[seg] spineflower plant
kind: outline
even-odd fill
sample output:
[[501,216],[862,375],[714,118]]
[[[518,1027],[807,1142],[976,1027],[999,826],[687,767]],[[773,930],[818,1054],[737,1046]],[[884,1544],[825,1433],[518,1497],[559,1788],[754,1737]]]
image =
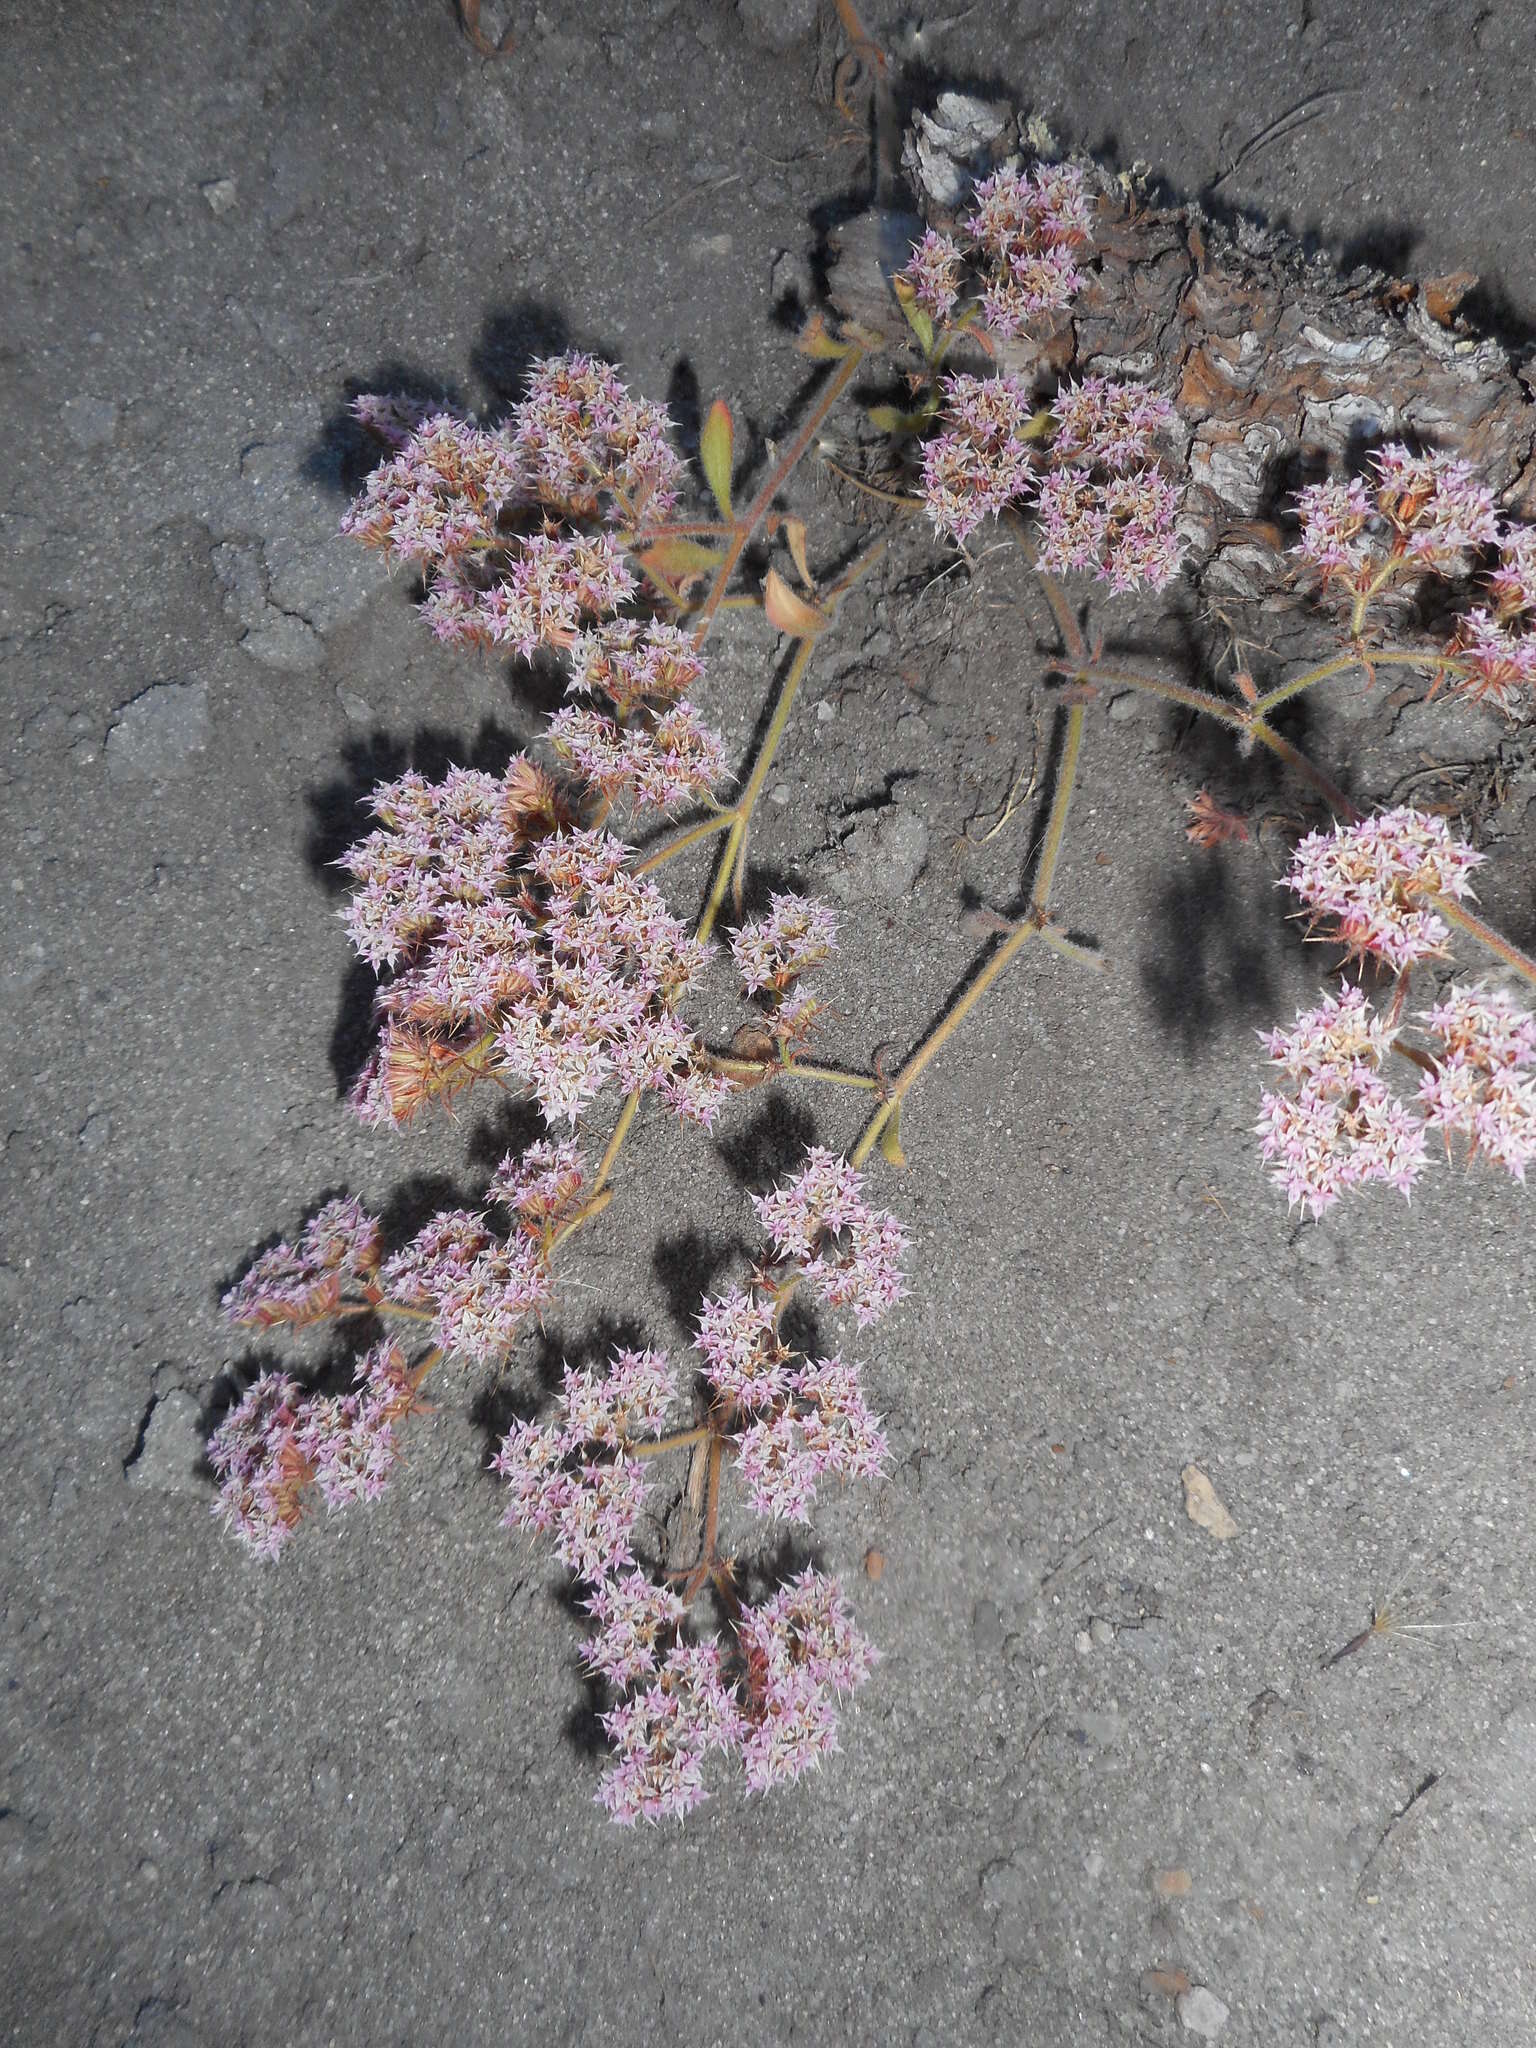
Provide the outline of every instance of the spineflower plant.
[[[564,690],[540,737],[499,772],[407,773],[373,790],[368,827],[345,857],[350,943],[379,976],[376,1042],[350,1097],[365,1124],[394,1132],[492,1091],[532,1103],[547,1135],[502,1160],[477,1207],[441,1211],[393,1247],[358,1201],[342,1196],[258,1259],[224,1298],[230,1319],[260,1333],[355,1325],[361,1356],[348,1392],[324,1392],[271,1369],[250,1383],[211,1440],[220,1518],[258,1556],[276,1558],[312,1512],[375,1499],[396,1471],[408,1426],[451,1372],[512,1374],[524,1336],[558,1301],[563,1268],[607,1208],[641,1104],[706,1132],[763,1084],[856,1093],[868,1115],[843,1149],[814,1144],[786,1179],[751,1196],[762,1240],[733,1282],[698,1302],[688,1356],[624,1347],[600,1367],[567,1365],[550,1414],[514,1423],[494,1456],[510,1527],[549,1540],[592,1626],[581,1651],[613,1752],[595,1796],[617,1824],[684,1816],[706,1796],[715,1758],[735,1758],[752,1793],[795,1781],[837,1749],[839,1711],[876,1662],[838,1579],[783,1551],[828,1486],[879,1479],[890,1459],[858,1349],[906,1289],[907,1235],[869,1188],[876,1161],[902,1168],[901,1113],[928,1066],[1033,941],[1088,967],[1103,962],[1062,927],[1052,904],[1090,712],[1108,687],[1146,690],[1275,755],[1317,813],[1285,880],[1312,937],[1339,947],[1355,978],[1263,1042],[1279,1077],[1262,1101],[1261,1152],[1289,1200],[1319,1214],[1366,1181],[1413,1189],[1434,1133],[1522,1179],[1536,1148],[1536,1019],[1488,981],[1439,985],[1411,1005],[1410,977],[1437,973],[1454,939],[1481,946],[1513,980],[1536,985],[1536,965],[1472,912],[1470,879],[1483,857],[1438,815],[1400,806],[1364,816],[1273,721],[1282,705],[1352,672],[1416,668],[1441,690],[1513,717],[1536,684],[1536,541],[1455,458],[1388,443],[1356,478],[1310,486],[1298,503],[1297,566],[1341,636],[1336,653],[1261,690],[1245,670],[1211,688],[1121,667],[1088,641],[1067,583],[1089,577],[1117,593],[1166,590],[1181,574],[1173,406],[1149,384],[998,370],[998,347],[1068,311],[1092,260],[1099,203],[1077,165],[1010,163],[979,183],[952,233],[926,232],[893,283],[910,338],[889,367],[905,400],[865,407],[907,488],[878,488],[825,455],[823,425],[892,343],[813,316],[799,345],[825,372],[814,400],[738,511],[734,422],[717,400],[699,437],[704,505],[662,412],[588,354],[539,360],[507,419],[488,425],[389,393],[360,397],[353,408],[382,450],[343,530],[416,578],[425,623],[443,643],[543,668]],[[947,1007],[896,1066],[825,1058],[818,1041],[841,1020],[818,977],[837,950],[838,922],[828,906],[782,891],[748,914],[748,835],[817,646],[887,543],[882,537],[831,580],[812,573],[806,524],[780,503],[811,451],[861,492],[925,523],[937,549],[959,552],[990,521],[1037,575],[1060,634],[1060,739],[1021,914],[991,918],[988,947]],[[755,613],[787,643],[753,758],[739,764],[704,718],[709,638],[726,611]],[[1434,648],[1387,644],[1382,612],[1432,580],[1449,635]],[[727,1047],[712,1045],[696,1020],[705,989],[724,969],[721,935],[744,1010]],[[1187,829],[1202,846],[1252,842],[1245,819],[1200,792]],[[666,870],[703,850],[715,860],[691,922],[665,893]],[[683,1500],[694,1516],[692,1553],[676,1563],[658,1511]],[[842,1348],[824,1354],[790,1304],[812,1304],[843,1325]],[[1393,1090],[1394,1058],[1416,1077],[1411,1099]]]

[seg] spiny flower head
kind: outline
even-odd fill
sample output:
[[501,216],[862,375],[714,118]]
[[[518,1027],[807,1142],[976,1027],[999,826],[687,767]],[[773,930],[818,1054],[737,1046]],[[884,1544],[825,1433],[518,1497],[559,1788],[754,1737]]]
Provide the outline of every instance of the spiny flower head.
[[768,1195],[751,1199],[781,1258],[798,1261],[804,1276],[828,1306],[851,1309],[859,1328],[867,1326],[902,1298],[906,1290],[900,1263],[906,1249],[906,1236],[891,1214],[871,1208],[862,1197],[863,1175],[835,1153],[813,1146],[799,1175]]
[[912,255],[900,273],[912,285],[914,302],[937,323],[946,322],[957,303],[964,266],[964,255],[959,246],[950,236],[929,229],[913,248]]
[[[656,1089],[677,1113],[707,1125],[734,1085],[707,1064],[695,1036],[675,1016],[675,1006],[708,956],[668,909],[655,884],[628,871],[630,848],[602,831],[573,831],[547,777],[539,785],[517,763],[500,779],[457,772],[440,786],[409,776],[375,794],[381,825],[345,862],[361,885],[347,918],[355,944],[370,961],[398,969],[378,999],[384,1024],[377,1053],[354,1090],[354,1104],[367,1121],[402,1124],[432,1099],[446,1100],[478,1079],[500,1074],[529,1089],[550,1121],[574,1122],[609,1082]],[[658,761],[675,775],[679,758],[661,751],[681,708],[673,705],[652,734]]]
[[1260,1035],[1292,1086],[1285,1093],[1264,1093],[1260,1125],[1263,1158],[1274,1162],[1272,1175],[1292,1206],[1300,1204],[1319,1217],[1347,1191],[1371,1181],[1383,1181],[1408,1195],[1425,1162],[1424,1130],[1384,1081],[1377,1068],[1393,1034],[1374,1014],[1359,988],[1349,987],[1339,999],[1326,997],[1318,1009],[1298,1015],[1294,1029]]
[[1009,376],[984,378],[963,374],[943,378],[942,431],[925,444],[923,452],[923,495],[926,511],[938,532],[962,543],[985,517],[999,513],[1025,490],[1031,475],[1031,452],[1024,437],[1033,413],[1028,387],[1022,379]]
[[1042,167],[1033,177],[1007,165],[975,187],[975,208],[962,225],[975,246],[982,272],[981,317],[983,325],[1002,339],[1014,337],[1032,320],[1066,310],[1083,282],[1071,252],[1089,239],[1093,211],[1080,170],[1068,165]]
[[522,1236],[505,1241],[493,1234],[483,1214],[460,1210],[442,1211],[381,1268],[378,1284],[389,1299],[432,1313],[435,1341],[447,1352],[455,1352],[472,1363],[498,1362],[504,1357],[525,1321],[548,1305],[553,1293],[545,1249]]
[[731,951],[746,993],[782,993],[805,971],[824,962],[836,948],[837,920],[831,907],[786,893],[772,893],[768,915],[741,926],[731,939]]
[[613,519],[664,519],[675,504],[682,466],[669,441],[670,423],[663,408],[631,396],[613,367],[583,353],[572,352],[534,362],[525,396],[515,411],[512,445],[521,472],[541,499],[587,517],[602,509]]
[[755,1417],[736,1437],[741,1475],[754,1511],[771,1519],[807,1523],[820,1478],[829,1473],[843,1479],[878,1477],[887,1468],[887,1438],[864,1398],[857,1367],[836,1357],[809,1363],[787,1378],[794,1401],[770,1415]]
[[1420,1083],[1419,1100],[1426,1124],[1447,1134],[1459,1133],[1469,1141],[1472,1155],[1485,1155],[1524,1183],[1526,1169],[1536,1158],[1536,1076],[1526,1071],[1536,1065],[1536,1019],[1499,990],[1450,987],[1422,1021],[1444,1041],[1435,1070]]
[[352,1281],[366,1287],[377,1270],[380,1253],[380,1226],[355,1199],[339,1198],[326,1204],[307,1224],[296,1248],[283,1241],[257,1259],[239,1282],[224,1295],[222,1306],[231,1323],[265,1329],[281,1323],[304,1325],[331,1315],[340,1302],[343,1282]]
[[722,1652],[718,1643],[674,1644],[654,1679],[603,1716],[603,1725],[616,1751],[596,1798],[617,1825],[632,1826],[641,1819],[654,1823],[666,1818],[683,1818],[707,1796],[702,1767],[710,1750],[729,1752],[740,1747],[745,1725],[736,1688],[726,1677]]
[[[467,552],[494,544],[503,512],[526,501],[524,481],[518,454],[504,433],[482,429],[443,411],[422,418],[399,446],[398,452],[369,474],[363,492],[342,518],[341,533],[386,551],[394,562],[432,567],[460,560]],[[405,401],[375,398],[366,401],[374,417],[403,425]]]
[[1404,806],[1325,832],[1310,833],[1298,844],[1285,884],[1300,896],[1310,912],[1309,930],[1326,923],[1325,937],[1344,943],[1351,955],[1375,954],[1396,970],[1443,951],[1448,927],[1421,899],[1434,893],[1458,900],[1471,894],[1467,876],[1485,857],[1464,842],[1454,839],[1442,818]]
[[599,712],[578,706],[566,706],[552,716],[546,734],[562,760],[590,787],[611,800],[624,801],[635,809],[669,810],[684,802],[706,800],[729,776],[725,744],[686,701],[676,701],[642,723],[627,726]]
[[1323,482],[1304,487],[1297,499],[1302,531],[1296,552],[1328,578],[1344,572],[1353,574],[1364,569],[1376,551],[1368,528],[1376,509],[1362,478],[1354,477],[1342,482]]
[[1058,459],[1126,474],[1154,460],[1156,436],[1171,424],[1174,410],[1167,397],[1146,387],[1090,376],[1076,385],[1062,386],[1051,406],[1056,428],[1051,450]]
[[1377,476],[1376,503],[1410,557],[1439,568],[1461,567],[1467,552],[1492,544],[1498,538],[1499,526],[1492,493],[1478,481],[1469,463],[1436,454],[1417,456],[1401,443],[1386,444],[1369,458]]
[[758,1792],[798,1778],[837,1749],[837,1699],[865,1682],[877,1653],[852,1623],[839,1581],[808,1568],[763,1604],[742,1616],[737,1635],[748,1662],[747,1729],[741,1748],[748,1789]]
[[606,696],[622,720],[641,706],[667,705],[685,697],[703,676],[704,661],[691,635],[675,625],[616,618],[582,632],[572,641],[567,689],[572,694]]
[[537,1140],[521,1154],[507,1153],[494,1173],[486,1191],[487,1202],[499,1202],[515,1214],[526,1234],[543,1244],[579,1209],[586,1181],[584,1164],[575,1142],[555,1143]]
[[717,1299],[706,1299],[702,1305],[696,1342],[707,1362],[707,1373],[718,1394],[738,1409],[750,1412],[768,1409],[780,1403],[791,1387],[790,1354],[779,1338],[773,1296],[736,1289]]
[[664,1637],[675,1636],[686,1616],[685,1604],[672,1589],[659,1586],[637,1569],[599,1581],[583,1606],[598,1624],[598,1632],[582,1645],[580,1655],[586,1666],[619,1690],[657,1669]]
[[311,1485],[331,1509],[377,1497],[399,1460],[396,1424],[421,1409],[417,1379],[394,1343],[375,1345],[357,1368],[356,1391],[346,1396],[307,1396],[290,1376],[267,1372],[256,1380],[210,1440],[207,1457],[222,1485],[214,1511],[255,1554],[274,1560],[300,1524]]

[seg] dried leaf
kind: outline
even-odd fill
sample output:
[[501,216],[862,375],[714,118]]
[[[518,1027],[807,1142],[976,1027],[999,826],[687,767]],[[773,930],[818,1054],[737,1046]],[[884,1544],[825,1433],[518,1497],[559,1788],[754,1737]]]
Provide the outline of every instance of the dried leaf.
[[734,423],[729,408],[722,399],[716,399],[711,406],[701,433],[700,458],[706,480],[723,518],[728,522],[733,521],[731,497],[734,439]]
[[804,520],[785,516],[781,523],[786,543],[797,571],[808,590],[814,592],[816,585],[808,567],[806,552],[806,524]]
[[1231,1540],[1238,1532],[1238,1525],[1217,1495],[1209,1478],[1198,1466],[1191,1464],[1182,1469],[1181,1478],[1185,1496],[1185,1511],[1190,1520],[1220,1541]]
[[764,584],[764,610],[769,623],[779,631],[801,639],[813,638],[826,628],[830,620],[821,609],[796,595],[774,569],[769,569]]

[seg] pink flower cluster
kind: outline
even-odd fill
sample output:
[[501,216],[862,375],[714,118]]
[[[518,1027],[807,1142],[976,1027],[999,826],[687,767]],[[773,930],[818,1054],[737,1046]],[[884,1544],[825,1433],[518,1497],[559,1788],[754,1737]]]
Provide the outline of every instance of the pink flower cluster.
[[575,1121],[606,1083],[655,1088],[677,1113],[708,1125],[732,1084],[707,1066],[695,1035],[676,1016],[676,1005],[707,956],[668,909],[657,887],[629,871],[629,848],[606,833],[564,830],[565,810],[548,778],[519,758],[500,779],[455,769],[438,785],[412,775],[376,790],[372,805],[381,823],[343,862],[360,885],[347,918],[354,944],[371,963],[398,968],[378,999],[384,1022],[379,1045],[354,1090],[353,1103],[367,1122],[402,1124],[431,1098],[443,1098],[489,1074],[528,1088],[550,1122]]
[[742,1676],[731,1674],[719,1642],[676,1643],[651,1665],[648,1680],[602,1719],[617,1754],[596,1797],[619,1825],[684,1816],[708,1796],[702,1769],[710,1750],[740,1754],[749,1792],[763,1792],[798,1779],[837,1750],[837,1702],[866,1681],[877,1654],[853,1624],[837,1581],[808,1568],[759,1606],[742,1614],[736,1630]]
[[906,1292],[900,1262],[907,1248],[906,1235],[890,1213],[872,1209],[862,1197],[863,1175],[840,1156],[820,1147],[810,1147],[804,1168],[784,1186],[765,1196],[751,1197],[758,1216],[774,1241],[778,1257],[796,1262],[803,1276],[829,1307],[850,1309],[862,1330],[902,1298]]
[[1309,834],[1298,843],[1285,884],[1301,897],[1310,914],[1309,931],[1326,924],[1323,937],[1344,944],[1350,956],[1376,955],[1396,970],[1443,952],[1448,927],[1423,900],[1436,895],[1458,900],[1472,894],[1466,877],[1486,857],[1453,836],[1443,819],[1403,805],[1355,824]]
[[1464,571],[1469,554],[1499,541],[1500,527],[1492,495],[1467,463],[1437,454],[1415,455],[1402,443],[1387,443],[1370,456],[1374,484],[1358,478],[1309,486],[1298,495],[1301,529],[1297,552],[1322,573],[1325,584],[1336,580],[1352,595],[1368,594],[1397,565],[1451,575]]
[[820,1479],[827,1474],[843,1479],[879,1477],[887,1468],[888,1448],[885,1434],[864,1399],[857,1367],[834,1357],[808,1362],[798,1371],[784,1371],[784,1384],[790,1399],[769,1414],[755,1415],[735,1438],[741,1475],[753,1511],[771,1520],[808,1523]]
[[675,506],[683,465],[671,446],[669,417],[661,407],[632,397],[612,366],[583,353],[573,352],[534,362],[526,395],[513,416],[512,449],[528,488],[543,503],[586,517],[605,509],[607,516],[631,525],[642,517],[663,521]]
[[1179,571],[1181,549],[1175,526],[1181,494],[1155,463],[1155,438],[1173,419],[1172,405],[1159,393],[1094,377],[1062,389],[1052,407],[1055,429],[1048,473],[1035,475],[1028,436],[1032,416],[1028,389],[1021,379],[957,376],[943,379],[942,431],[926,443],[923,455],[923,501],[937,531],[962,543],[981,521],[1033,496],[1041,568],[1052,574],[1092,573],[1118,591],[1165,587]]
[[1025,380],[1009,376],[982,378],[966,374],[943,378],[943,431],[926,442],[923,452],[922,490],[927,513],[938,531],[961,544],[984,518],[998,514],[1027,490],[1031,473],[1031,454],[1025,436],[1034,412]]
[[1527,1167],[1536,1157],[1536,1075],[1526,1071],[1536,1066],[1536,1019],[1498,990],[1450,988],[1422,1020],[1443,1042],[1435,1072],[1424,1076],[1417,1093],[1426,1125],[1445,1131],[1448,1146],[1452,1132],[1467,1138],[1471,1155],[1487,1156],[1523,1184]]
[[561,759],[602,796],[639,809],[669,810],[684,802],[708,799],[729,774],[725,745],[718,733],[706,726],[692,706],[682,701],[661,710],[641,724],[625,725],[595,710],[567,705],[552,716],[546,734]]
[[782,892],[772,893],[768,914],[740,926],[731,938],[731,951],[745,993],[765,999],[771,1028],[780,1041],[796,1042],[807,1036],[812,1019],[821,1007],[820,1001],[805,991],[787,1000],[800,977],[829,958],[837,944],[837,916],[827,905]]
[[266,1328],[285,1323],[297,1326],[319,1321],[335,1313],[341,1302],[344,1283],[353,1282],[365,1295],[372,1286],[380,1258],[380,1226],[354,1198],[338,1198],[326,1204],[307,1224],[296,1248],[283,1241],[258,1258],[238,1283],[224,1295],[222,1305],[229,1321],[249,1327]]
[[1513,716],[1522,709],[1536,683],[1536,529],[1501,523],[1491,494],[1465,462],[1438,455],[1416,456],[1401,444],[1387,444],[1373,455],[1374,488],[1360,478],[1311,485],[1298,496],[1301,530],[1297,550],[1302,559],[1321,572],[1324,588],[1337,583],[1352,599],[1369,599],[1401,575],[1430,571],[1449,579],[1466,574],[1472,556],[1495,549],[1494,564],[1479,575],[1488,602],[1470,607],[1459,617],[1436,684]]
[[553,1294],[546,1246],[521,1233],[505,1238],[493,1231],[483,1213],[461,1210],[441,1211],[380,1269],[379,1284],[388,1300],[432,1315],[434,1340],[445,1350],[477,1364],[502,1360],[526,1320],[546,1307]]
[[1497,560],[1483,579],[1492,603],[1468,609],[1460,619],[1448,651],[1457,665],[1450,675],[1455,691],[1511,716],[1523,711],[1536,687],[1536,527],[1506,527],[1499,533]]
[[1408,1194],[1426,1163],[1426,1129],[1464,1136],[1471,1156],[1485,1155],[1522,1182],[1536,1151],[1536,1057],[1536,1020],[1500,992],[1452,987],[1420,1020],[1442,1041],[1411,1107],[1394,1093],[1379,1070],[1395,1036],[1357,986],[1297,1017],[1294,1028],[1260,1034],[1287,1083],[1285,1090],[1262,1096],[1261,1148],[1288,1200],[1320,1216],[1350,1189],[1378,1179]]
[[611,615],[632,595],[636,582],[621,548],[610,535],[560,529],[563,523],[604,518],[625,525],[668,516],[683,468],[668,439],[669,423],[660,407],[632,398],[611,366],[574,352],[534,363],[526,395],[503,427],[489,430],[402,397],[367,395],[354,401],[353,414],[395,448],[342,519],[342,532],[428,573],[425,613],[438,638],[460,644],[513,650],[527,660],[541,647],[569,648],[586,621]]
[[1425,1162],[1424,1132],[1380,1075],[1379,1066],[1394,1037],[1391,1028],[1376,1016],[1360,989],[1348,985],[1339,998],[1326,997],[1317,1009],[1298,1015],[1293,1030],[1260,1034],[1271,1057],[1283,1071],[1295,1092],[1264,1093],[1259,1128],[1264,1160],[1276,1162],[1272,1176],[1292,1206],[1302,1203],[1316,1216],[1326,1212],[1347,1190],[1377,1179],[1409,1193]]
[[912,287],[915,301],[935,322],[946,323],[956,311],[967,263],[974,267],[979,287],[977,314],[981,325],[1004,340],[1016,336],[1031,321],[1059,313],[1069,306],[1083,282],[1072,252],[1089,240],[1094,209],[1080,170],[1066,164],[1041,166],[1031,175],[1008,165],[975,186],[973,211],[962,221],[959,239],[929,231],[916,246],[903,274]]
[[1052,445],[1053,471],[1040,482],[1036,505],[1040,567],[1050,574],[1091,573],[1119,593],[1143,586],[1163,590],[1178,573],[1182,550],[1175,528],[1181,493],[1155,464],[1154,438],[1173,421],[1173,408],[1163,395],[1142,388],[1091,377],[1059,393],[1052,410],[1058,427]]
[[209,1442],[208,1458],[222,1485],[214,1512],[257,1555],[274,1560],[302,1520],[311,1486],[331,1510],[378,1497],[399,1459],[395,1425],[421,1408],[416,1381],[397,1346],[386,1341],[369,1352],[358,1367],[355,1392],[344,1396],[307,1396],[288,1375],[267,1372],[258,1377]]

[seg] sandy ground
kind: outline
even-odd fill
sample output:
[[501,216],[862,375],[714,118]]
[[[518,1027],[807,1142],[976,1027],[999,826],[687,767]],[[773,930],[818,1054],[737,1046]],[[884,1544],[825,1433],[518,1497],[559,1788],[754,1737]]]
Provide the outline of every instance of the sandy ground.
[[[498,762],[538,721],[502,670],[437,649],[376,560],[335,536],[360,451],[342,423],[347,392],[413,380],[495,414],[535,351],[589,345],[683,415],[723,391],[756,444],[781,426],[804,377],[771,310],[867,173],[863,147],[828,104],[812,6],[664,0],[511,7],[517,54],[481,62],[443,4],[231,4],[13,9],[6,36],[0,615],[4,800],[4,1669],[0,2019],[25,2044],[896,2043],[1527,2044],[1536,2033],[1530,1200],[1489,1175],[1438,1174],[1409,1208],[1382,1193],[1314,1229],[1290,1218],[1257,1169],[1255,1031],[1311,995],[1319,969],[1278,913],[1272,866],[1191,849],[1179,806],[1221,758],[1183,753],[1155,715],[1094,715],[1059,902],[1111,957],[1105,977],[1029,958],[930,1073],[903,1127],[910,1166],[881,1185],[914,1236],[913,1297],[863,1348],[896,1453],[890,1480],[832,1503],[815,1554],[848,1575],[883,1660],[820,1781],[752,1803],[730,1782],[683,1828],[618,1835],[600,1815],[577,1628],[552,1559],[501,1528],[483,1387],[449,1382],[379,1505],[313,1525],[273,1569],[216,1535],[195,1451],[236,1370],[264,1355],[220,1325],[217,1296],[258,1247],[343,1185],[388,1208],[480,1187],[497,1129],[369,1135],[337,1100],[367,998],[339,925],[334,860],[375,777],[407,760]],[[1536,315],[1535,153],[1521,7],[1310,0],[987,7],[945,26],[870,20],[934,78],[1007,91],[1079,142],[1358,259],[1483,274],[1483,315],[1516,342]],[[1045,715],[1039,606],[1005,562],[967,588],[909,531],[821,655],[754,840],[764,873],[842,888],[851,906],[836,1051],[909,1044],[977,955],[963,909],[1015,899],[1030,820],[959,859],[955,835],[996,812]],[[750,1102],[712,1143],[648,1120],[547,1339],[576,1356],[605,1316],[674,1344],[747,1233],[746,1200],[810,1138],[852,1140],[842,1102]],[[744,758],[772,661],[762,629],[725,634],[706,706]],[[1506,819],[1483,903],[1530,944],[1530,850]],[[1207,1470],[1238,1526],[1222,1544],[1185,1518],[1179,1474]],[[1377,1602],[1442,1632],[1389,1636],[1322,1672]],[[852,507],[808,474],[796,489],[829,551],[850,537]],[[1486,719],[1454,743],[1486,758],[1501,737]]]

